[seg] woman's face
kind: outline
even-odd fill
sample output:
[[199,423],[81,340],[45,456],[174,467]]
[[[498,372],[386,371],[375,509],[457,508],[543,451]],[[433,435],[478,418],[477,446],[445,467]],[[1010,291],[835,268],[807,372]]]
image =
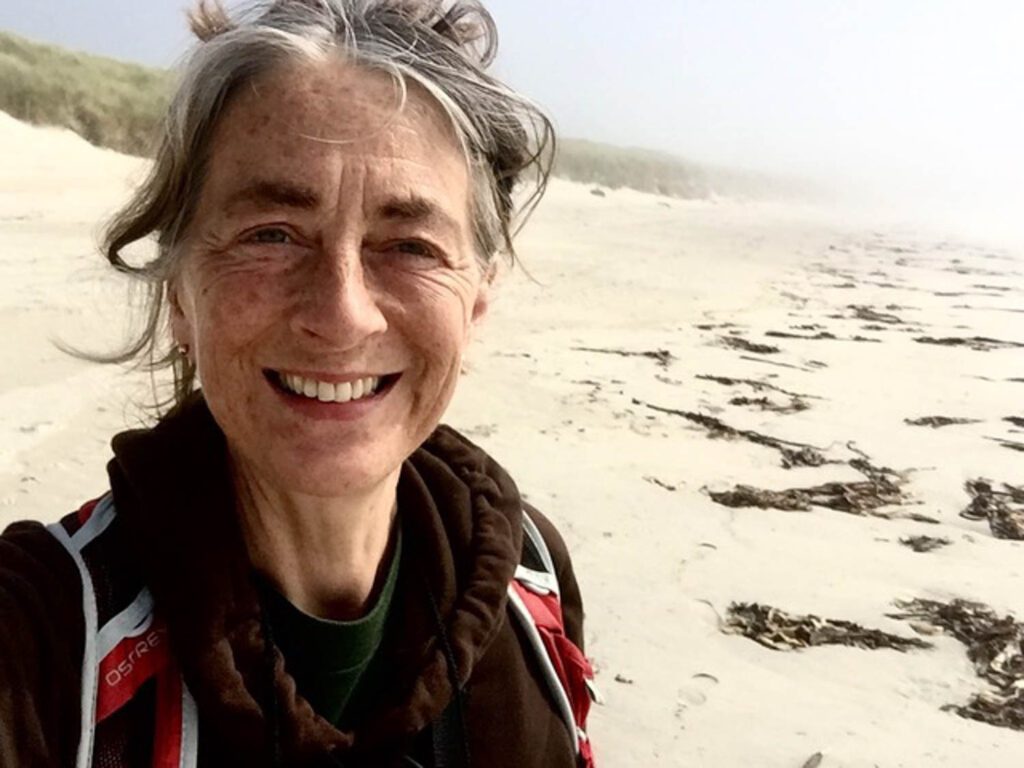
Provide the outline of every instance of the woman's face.
[[[396,114],[397,88],[389,77],[334,60],[291,68],[243,89],[231,103],[215,130],[207,177],[187,240],[182,270],[171,291],[174,338],[192,347],[207,401],[237,461],[280,490],[322,496],[369,489],[389,477],[435,428],[452,396],[472,326],[485,312],[487,283],[474,256],[467,168],[451,127],[441,113],[418,89],[410,88],[406,109]],[[372,383],[377,390],[354,399]]]

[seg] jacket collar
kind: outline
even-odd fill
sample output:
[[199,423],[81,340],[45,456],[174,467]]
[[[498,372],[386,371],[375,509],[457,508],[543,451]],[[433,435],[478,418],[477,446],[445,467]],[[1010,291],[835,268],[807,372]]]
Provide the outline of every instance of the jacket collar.
[[199,394],[151,429],[122,433],[113,440],[114,456],[108,468],[119,516],[123,517],[160,615],[167,623],[172,648],[195,700],[208,737],[241,764],[266,765],[273,745],[263,704],[273,699],[279,709],[280,743],[286,765],[312,765],[329,753],[366,753],[384,744],[404,744],[441,714],[452,697],[448,665],[431,603],[432,597],[447,633],[460,684],[464,684],[503,624],[506,589],[520,558],[522,504],[512,479],[481,450],[450,428],[440,427],[403,465],[398,488],[398,515],[404,529],[403,564],[389,625],[382,650],[390,660],[386,690],[378,711],[369,713],[349,732],[342,732],[315,714],[297,692],[278,652],[274,651],[274,696],[267,690],[268,670],[258,594],[236,515],[236,501],[229,474],[226,440]]

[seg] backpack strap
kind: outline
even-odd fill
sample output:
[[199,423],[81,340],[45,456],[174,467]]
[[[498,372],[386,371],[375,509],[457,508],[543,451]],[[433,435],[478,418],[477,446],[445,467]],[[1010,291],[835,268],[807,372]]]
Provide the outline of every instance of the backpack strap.
[[112,500],[109,496],[86,505],[77,514],[82,526],[71,535],[62,523],[51,524],[47,529],[68,552],[77,566],[81,578],[84,622],[84,645],[82,671],[80,738],[76,761],[76,768],[87,768],[91,766],[95,733],[95,709],[98,680],[97,646],[98,634],[98,614],[96,596],[92,578],[83,556],[82,549],[105,529],[113,519],[113,507]]
[[84,626],[85,635],[82,668],[80,737],[75,768],[89,768],[103,747],[97,741],[97,726],[128,703],[149,680],[157,679],[157,699],[153,768],[195,768],[198,750],[198,719],[194,702],[171,655],[165,626],[155,617],[152,595],[146,587],[141,588],[131,603],[112,616],[101,617],[97,593],[111,593],[111,574],[101,567],[90,567],[89,547],[99,543],[117,517],[112,497],[109,492],[58,523],[47,526],[48,530],[66,549],[78,568],[82,585]]
[[556,570],[549,550],[536,524],[524,510],[523,517],[524,545],[523,560],[508,588],[509,605],[517,618],[540,665],[543,677],[569,732],[574,751],[581,766],[594,768],[593,754],[585,729],[593,688],[593,669],[583,653],[565,634]]

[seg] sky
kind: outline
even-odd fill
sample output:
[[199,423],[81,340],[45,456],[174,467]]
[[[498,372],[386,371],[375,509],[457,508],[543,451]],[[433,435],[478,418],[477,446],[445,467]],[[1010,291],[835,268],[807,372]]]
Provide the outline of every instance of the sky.
[[[497,72],[548,109],[564,135],[665,150],[698,162],[807,176],[866,191],[882,202],[890,200],[1008,223],[1024,206],[1024,47],[1019,41],[1024,25],[1024,0],[739,0],[489,0],[503,38]],[[36,0],[29,2],[0,2],[0,28],[74,48],[164,66],[172,64],[188,45],[181,0]]]

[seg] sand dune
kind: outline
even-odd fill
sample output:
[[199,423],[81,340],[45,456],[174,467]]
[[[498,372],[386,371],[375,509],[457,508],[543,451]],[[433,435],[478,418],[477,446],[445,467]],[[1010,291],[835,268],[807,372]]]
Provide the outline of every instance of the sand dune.
[[[960,516],[972,501],[968,480],[1024,486],[1024,353],[1024,261],[1020,254],[908,232],[873,231],[794,206],[677,201],[619,190],[598,198],[583,186],[558,181],[520,243],[533,283],[520,273],[505,276],[449,417],[511,470],[529,499],[559,522],[571,546],[588,605],[588,643],[607,702],[595,711],[592,733],[604,766],[752,766],[778,768],[820,766],[1018,766],[1024,753],[1024,734],[943,711],[991,689],[954,636],[894,617],[896,600],[964,598],[1024,618],[1024,543],[994,536],[1012,526],[1019,503],[1004,496],[1008,519],[997,525]],[[122,334],[126,288],[104,270],[94,247],[96,224],[144,169],[142,162],[97,149],[65,131],[27,127],[0,113],[0,311],[6,332],[0,352],[0,524],[28,516],[51,520],[103,489],[107,439],[118,429],[144,419],[149,380],[70,359],[50,344],[53,337],[101,348]],[[810,614],[932,644],[904,651],[835,645],[778,651],[728,628],[732,603],[758,603],[798,617]],[[801,644],[782,618],[767,645]],[[900,543],[917,535],[948,543],[925,553]]]

